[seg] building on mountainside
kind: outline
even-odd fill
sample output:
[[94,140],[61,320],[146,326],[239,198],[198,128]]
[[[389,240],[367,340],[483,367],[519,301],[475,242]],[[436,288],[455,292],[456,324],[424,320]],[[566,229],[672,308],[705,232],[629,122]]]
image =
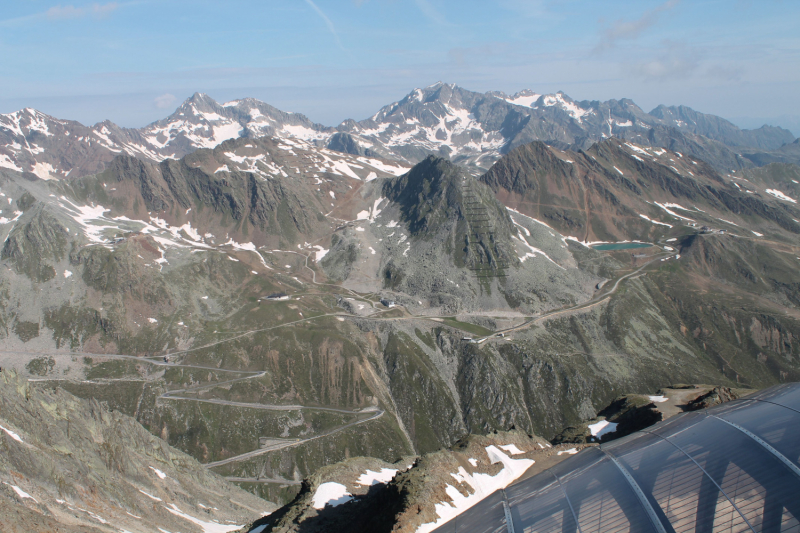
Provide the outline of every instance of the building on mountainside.
[[392,308],[396,306],[397,305],[395,300],[388,299],[382,298],[379,302],[388,308]]
[[265,298],[268,300],[277,301],[289,300],[290,296],[284,293],[274,293],[269,295]]
[[800,383],[777,386],[703,411],[688,412],[613,442],[589,447],[552,468],[494,493],[470,509],[435,529],[435,533],[610,531],[628,532],[745,531],[772,533],[800,530]]

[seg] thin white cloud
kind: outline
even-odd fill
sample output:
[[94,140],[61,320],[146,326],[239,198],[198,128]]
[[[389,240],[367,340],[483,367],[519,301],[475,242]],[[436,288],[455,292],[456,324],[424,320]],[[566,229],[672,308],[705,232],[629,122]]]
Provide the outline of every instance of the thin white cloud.
[[46,17],[51,20],[56,20],[78,18],[82,17],[85,13],[82,8],[78,8],[72,5],[57,5],[52,7],[45,12]]
[[643,32],[656,24],[661,14],[677,6],[680,0],[667,0],[666,2],[646,12],[640,18],[630,21],[618,20],[604,31],[598,44],[594,51],[602,51],[614,47],[619,40],[634,39],[640,36]]
[[95,3],[85,7],[77,7],[71,4],[63,5],[59,4],[50,8],[45,11],[5,20],[0,20],[0,27],[12,27],[29,22],[33,22],[45,20],[54,21],[76,19],[80,19],[89,16],[98,19],[102,19],[108,17],[111,13],[124,6],[142,3],[138,0],[121,3],[115,1],[103,4]]
[[87,7],[76,7],[73,5],[57,5],[52,7],[45,12],[45,16],[50,20],[57,20],[81,18],[90,14],[98,18],[105,18],[120,7],[119,2],[110,2],[103,4],[95,3]]
[[100,4],[96,3],[92,5],[91,10],[93,15],[97,17],[102,18],[109,16],[112,12],[117,10],[120,6],[118,2],[110,2],[105,4]]
[[436,23],[440,25],[446,26],[451,25],[442,14],[427,0],[414,0],[418,8],[427,18]]
[[157,108],[162,109],[168,108],[175,102],[176,98],[175,96],[169,93],[164,94],[159,96],[154,99],[154,102]]
[[664,42],[657,56],[632,64],[623,66],[623,70],[647,82],[681,81],[700,73],[702,52],[681,42]]
[[333,23],[321,9],[311,0],[305,0],[308,5],[322,18],[326,25],[329,31],[332,35],[337,45],[340,49],[345,50],[340,40],[337,32]]
[[695,72],[697,68],[697,62],[690,58],[673,55],[669,55],[657,58],[640,63],[633,68],[632,72],[638,75],[647,81],[682,80],[685,79]]

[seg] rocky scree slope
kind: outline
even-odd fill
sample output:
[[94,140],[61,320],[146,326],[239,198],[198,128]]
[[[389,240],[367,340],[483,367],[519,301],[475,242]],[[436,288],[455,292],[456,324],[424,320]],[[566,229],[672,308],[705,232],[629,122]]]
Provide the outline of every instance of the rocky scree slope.
[[118,412],[110,412],[94,400],[81,400],[61,389],[46,389],[37,387],[5,368],[0,374],[0,506],[4,531],[17,532],[49,529],[67,532],[116,532],[121,531],[156,533],[162,529],[201,532],[234,530],[257,516],[273,510],[275,506],[233,486],[206,469],[195,460],[152,435],[133,419]]

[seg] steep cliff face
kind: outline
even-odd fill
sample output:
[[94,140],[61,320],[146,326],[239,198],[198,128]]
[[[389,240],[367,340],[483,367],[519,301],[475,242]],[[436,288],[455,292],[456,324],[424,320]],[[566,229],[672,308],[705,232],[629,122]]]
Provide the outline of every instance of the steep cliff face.
[[225,242],[225,238],[275,246],[282,242],[291,245],[300,239],[315,238],[331,226],[317,215],[323,208],[321,195],[312,189],[306,175],[265,177],[258,173],[234,168],[229,158],[247,161],[247,153],[258,153],[251,157],[253,164],[265,163],[287,166],[274,142],[261,141],[257,150],[253,141],[231,141],[220,146],[213,152],[199,151],[181,160],[168,160],[156,165],[126,156],[117,157],[107,170],[95,179],[116,184],[112,193],[107,186],[100,192],[95,184],[80,182],[74,186],[77,195],[85,190],[85,200],[109,205],[113,214],[137,218],[157,218],[178,226],[188,223],[200,236],[210,233]]

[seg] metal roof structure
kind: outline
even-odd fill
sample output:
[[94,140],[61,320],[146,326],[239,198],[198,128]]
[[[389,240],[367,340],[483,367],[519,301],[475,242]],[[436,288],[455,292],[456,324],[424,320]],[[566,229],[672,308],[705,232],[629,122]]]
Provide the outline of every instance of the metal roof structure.
[[436,529],[434,533],[594,533],[598,532],[667,533],[705,532],[800,533],[800,383],[777,386],[707,410],[685,413],[618,440],[589,448],[549,469],[494,493],[473,507]]

